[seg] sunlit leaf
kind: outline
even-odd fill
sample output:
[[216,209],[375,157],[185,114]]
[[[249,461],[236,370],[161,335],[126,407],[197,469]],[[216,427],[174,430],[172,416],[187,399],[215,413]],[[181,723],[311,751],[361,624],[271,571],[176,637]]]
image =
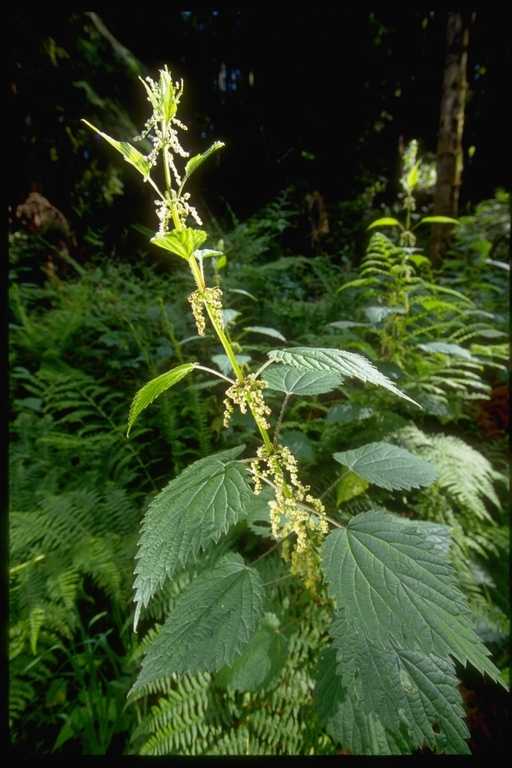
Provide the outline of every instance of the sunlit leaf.
[[188,363],[179,366],[164,374],[152,380],[139,390],[133,399],[129,414],[127,435],[128,437],[132,426],[141,411],[151,404],[159,395],[177,383],[193,370],[194,364]]

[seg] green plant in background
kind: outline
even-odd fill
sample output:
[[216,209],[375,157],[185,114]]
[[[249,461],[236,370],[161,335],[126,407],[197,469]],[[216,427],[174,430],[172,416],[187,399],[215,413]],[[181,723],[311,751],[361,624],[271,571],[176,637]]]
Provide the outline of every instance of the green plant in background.
[[[407,153],[402,184],[405,190],[404,207],[406,211],[405,227],[396,219],[386,217],[373,222],[368,229],[380,226],[398,226],[400,230],[399,243],[395,244],[382,233],[373,234],[361,265],[359,278],[342,285],[339,291],[358,290],[360,323],[355,326],[353,321],[335,321],[331,326],[343,332],[352,327],[357,339],[350,344],[368,353],[377,339],[380,345],[379,359],[394,366],[394,374],[406,391],[420,403],[427,413],[449,419],[460,417],[465,401],[488,397],[490,388],[481,375],[487,365],[505,373],[508,356],[503,330],[495,327],[494,319],[471,299],[467,291],[459,292],[443,281],[433,278],[429,260],[415,246],[414,230],[422,223],[459,223],[446,217],[424,217],[411,229],[411,214],[414,209],[413,191],[417,182],[420,161],[416,161],[416,145],[413,141],[412,150]],[[366,335],[369,343],[362,343]]]
[[[205,248],[206,232],[187,226],[189,217],[201,224],[183,188],[192,174],[222,143],[189,160],[180,175],[175,159],[188,156],[178,141],[176,115],[182,89],[164,68],[157,83],[148,78],[145,85],[153,111],[143,136],[153,140],[153,151],[146,157],[131,146],[102,134],[155,189],[160,229],[151,241],[187,262],[195,287],[189,298],[199,337],[205,335],[207,318],[222,352],[216,360],[222,374],[196,361],[185,361],[146,384],[133,399],[127,430],[154,400],[194,372],[207,372],[229,383],[224,400],[224,427],[241,414],[252,417],[255,428],[250,448],[240,444],[192,463],[156,496],[144,518],[137,556],[135,625],[150,616],[152,602],[160,603],[163,626],[149,631],[141,672],[131,692],[133,699],[148,691],[166,694],[135,736],[154,732],[143,752],[249,753],[333,752],[336,742],[355,753],[406,754],[426,743],[433,749],[451,753],[468,752],[462,706],[453,664],[453,657],[503,682],[474,629],[466,602],[449,563],[450,529],[438,523],[408,520],[373,507],[346,522],[323,504],[332,488],[315,493],[299,477],[297,457],[279,438],[285,409],[290,398],[316,397],[344,386],[344,378],[373,383],[414,404],[410,398],[361,355],[337,349],[298,347],[272,350],[256,372],[251,373],[229,337],[221,288],[208,283],[208,263],[221,264],[222,252]],[[335,450],[333,460],[347,469],[332,487],[349,475],[390,492],[430,486],[438,474],[427,461],[400,447],[384,442],[371,442],[354,449]],[[284,723],[250,710],[264,706],[264,698],[287,713]],[[285,395],[277,421],[265,398],[265,390]],[[164,192],[150,175],[160,155],[163,160]],[[235,549],[238,530],[253,541],[244,547],[249,563]],[[297,737],[295,725],[305,715],[310,729]],[[317,634],[329,615],[333,619],[328,634]],[[294,654],[299,670],[286,664]],[[279,593],[281,583],[290,585],[288,594]],[[289,706],[298,688],[297,707]],[[310,715],[313,696],[318,715]],[[300,643],[309,661],[301,660]],[[201,562],[194,560],[204,550]]]

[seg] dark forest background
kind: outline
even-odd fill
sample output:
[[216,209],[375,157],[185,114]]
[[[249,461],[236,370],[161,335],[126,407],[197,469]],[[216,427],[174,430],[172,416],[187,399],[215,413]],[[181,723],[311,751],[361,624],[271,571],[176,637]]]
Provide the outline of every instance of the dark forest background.
[[[153,227],[150,198],[143,207],[130,169],[122,168],[123,191],[107,209],[97,187],[110,182],[96,178],[113,158],[113,151],[79,122],[83,116],[118,139],[131,140],[146,120],[150,110],[137,76],[155,75],[164,64],[186,84],[180,117],[188,126],[187,146],[194,152],[202,151],[216,139],[227,144],[194,182],[203,214],[226,215],[227,204],[240,219],[252,214],[282,189],[293,183],[304,194],[317,190],[327,205],[354,198],[380,179],[376,203],[394,201],[397,192],[401,150],[412,139],[419,139],[421,156],[436,151],[446,45],[447,12],[416,10],[319,10],[291,14],[266,10],[184,12],[162,9],[152,17],[141,7],[127,13],[61,12],[41,10],[15,15],[9,32],[12,41],[9,67],[11,144],[16,169],[8,189],[11,211],[33,190],[41,193],[66,216],[78,234],[84,233],[94,217],[97,228],[116,222],[117,234],[135,219]],[[464,131],[464,170],[459,207],[467,212],[481,200],[491,197],[498,186],[509,187],[507,101],[509,50],[508,29],[489,8],[467,16],[470,29],[467,72],[468,86]]]

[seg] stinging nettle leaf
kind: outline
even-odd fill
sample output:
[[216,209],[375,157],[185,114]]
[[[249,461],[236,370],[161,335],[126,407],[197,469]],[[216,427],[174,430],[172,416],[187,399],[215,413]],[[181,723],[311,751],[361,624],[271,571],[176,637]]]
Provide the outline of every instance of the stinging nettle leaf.
[[425,742],[439,753],[468,754],[469,750],[465,740],[471,735],[463,721],[465,713],[453,662],[444,660],[434,655],[370,643],[364,635],[359,635],[356,628],[337,616],[331,627],[334,648],[326,652],[319,665],[317,687],[315,691],[320,717],[330,735],[356,754],[409,754]]
[[334,531],[327,536],[321,549],[322,567],[330,595],[335,601],[344,621],[364,635],[369,642],[381,647],[393,646],[427,655],[432,654],[447,661],[451,655],[465,665],[468,661],[496,681],[502,682],[499,672],[488,657],[489,653],[476,634],[465,596],[458,588],[453,569],[447,557],[432,540],[432,529],[417,521],[412,522],[374,509],[351,519],[346,529]]
[[119,142],[109,136],[96,128],[86,120],[82,119],[83,122],[100,135],[109,143],[117,149],[123,156],[126,161],[134,166],[145,178],[149,177],[151,167],[146,157],[145,157],[136,149],[131,145],[126,142]]
[[326,372],[306,371],[286,365],[281,365],[266,369],[262,377],[268,384],[270,389],[276,390],[289,394],[296,394],[304,396],[321,394],[329,392],[342,384],[343,379],[340,375]]
[[180,188],[180,194],[186,182],[199,166],[214,152],[224,146],[224,142],[216,141],[210,148],[203,153],[191,158],[187,163],[185,169],[185,175]]
[[127,438],[128,437],[132,426],[139,414],[157,398],[162,393],[177,383],[193,370],[195,364],[188,363],[179,366],[149,382],[137,392],[131,404],[128,422]]
[[192,258],[193,254],[204,242],[207,238],[207,233],[203,231],[184,227],[180,231],[174,230],[166,235],[157,235],[150,239],[152,243],[175,254],[188,261]]
[[335,460],[369,482],[389,490],[409,490],[429,485],[437,480],[438,472],[431,464],[406,450],[393,445],[381,442],[368,444],[358,449],[332,454]]
[[383,217],[373,222],[367,227],[367,231],[378,226],[401,226],[399,221],[397,219],[390,217]]
[[136,628],[141,606],[146,606],[159,587],[172,576],[177,568],[184,565],[190,555],[196,555],[200,548],[204,549],[211,540],[216,541],[234,524],[245,515],[247,506],[253,495],[249,485],[250,474],[246,465],[234,460],[246,446],[239,447],[199,460],[188,467],[159,493],[150,505],[143,520],[137,556],[136,577],[134,585],[136,607],[134,624]]
[[150,646],[142,665],[142,670],[130,693],[164,676],[191,674],[206,671],[215,672],[225,665],[231,666],[238,655],[242,653],[256,631],[263,613],[264,592],[260,576],[255,570],[246,567],[241,556],[235,553],[228,553],[221,558],[214,569],[203,573],[192,582],[179,597],[175,607],[159,634]]
[[342,376],[355,377],[365,382],[367,381],[382,386],[397,395],[420,407],[417,403],[402,392],[385,376],[373,366],[371,362],[361,355],[339,350],[319,348],[298,348],[279,350],[274,350],[267,353],[270,360],[283,363],[303,370],[335,373]]

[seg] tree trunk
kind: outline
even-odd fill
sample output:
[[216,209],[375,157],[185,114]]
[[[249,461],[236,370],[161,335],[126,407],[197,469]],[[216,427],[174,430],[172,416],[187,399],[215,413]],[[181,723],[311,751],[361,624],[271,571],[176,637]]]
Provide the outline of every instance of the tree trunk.
[[[434,215],[442,215],[456,218],[463,165],[462,137],[463,133],[465,100],[467,86],[467,49],[469,38],[469,26],[475,15],[468,12],[449,11],[447,23],[447,52],[444,71],[436,165],[437,179],[434,195]],[[446,225],[438,224],[432,226],[430,250],[429,256],[434,268],[439,268],[449,243],[451,228]]]

